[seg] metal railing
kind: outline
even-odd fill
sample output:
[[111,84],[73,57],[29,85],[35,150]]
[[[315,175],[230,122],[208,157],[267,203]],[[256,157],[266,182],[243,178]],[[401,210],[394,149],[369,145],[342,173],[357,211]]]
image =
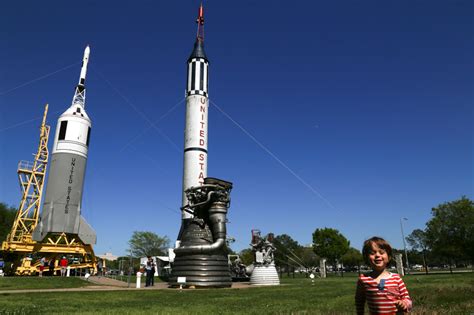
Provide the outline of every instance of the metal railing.
[[23,160],[18,163],[18,169],[21,170],[33,170],[34,163],[30,161],[25,161]]

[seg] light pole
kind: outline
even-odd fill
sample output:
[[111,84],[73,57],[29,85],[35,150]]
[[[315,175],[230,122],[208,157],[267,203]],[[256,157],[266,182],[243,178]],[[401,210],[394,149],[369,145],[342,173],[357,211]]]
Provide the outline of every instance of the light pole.
[[403,217],[404,218],[400,218],[400,224],[402,236],[403,243],[405,254],[407,270],[407,273],[409,273],[409,263],[408,258],[406,245],[404,233],[403,226],[403,220],[408,220],[407,218]]
[[129,262],[129,266],[128,279],[128,287],[130,287],[131,278],[131,274],[133,269],[132,264],[132,254],[130,250]]

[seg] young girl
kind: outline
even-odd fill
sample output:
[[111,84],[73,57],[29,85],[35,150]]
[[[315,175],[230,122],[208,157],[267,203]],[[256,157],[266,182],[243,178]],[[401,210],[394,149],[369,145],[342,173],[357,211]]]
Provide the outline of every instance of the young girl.
[[364,242],[363,249],[363,256],[366,263],[370,264],[372,271],[371,273],[359,276],[355,298],[357,314],[364,314],[364,310],[365,302],[367,302],[370,314],[400,314],[410,311],[412,306],[412,302],[404,283],[398,274],[391,273],[386,270],[392,256],[392,249],[389,243],[380,237],[372,237]]

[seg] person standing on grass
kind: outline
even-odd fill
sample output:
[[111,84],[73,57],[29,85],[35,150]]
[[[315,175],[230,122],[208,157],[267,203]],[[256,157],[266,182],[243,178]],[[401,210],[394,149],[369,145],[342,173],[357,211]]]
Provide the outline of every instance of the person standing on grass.
[[55,259],[53,257],[51,260],[50,258],[49,265],[49,272],[50,276],[54,276],[55,263]]
[[392,273],[387,271],[387,267],[392,257],[392,249],[389,243],[382,238],[374,236],[364,242],[363,249],[363,254],[364,260],[372,267],[372,272],[367,274],[360,275],[357,284],[355,300],[357,314],[364,314],[365,303],[367,302],[370,314],[402,314],[410,311],[412,307],[412,301],[404,283],[398,274]]
[[43,276],[43,272],[47,263],[46,259],[47,258],[43,257],[40,259],[39,270],[39,277],[42,277]]
[[63,256],[59,263],[59,264],[61,268],[61,277],[62,277],[66,276],[66,272],[68,264],[68,261],[65,256]]
[[99,278],[101,276],[103,276],[103,266],[102,259],[99,259],[97,266],[98,270],[98,274]]
[[150,255],[149,257],[148,255],[148,259],[145,266],[146,276],[146,283],[145,287],[151,286],[152,279],[154,275],[153,274],[153,260]]
[[151,267],[152,265],[151,274],[151,286],[154,286],[154,277],[156,270],[156,265],[152,257],[151,260]]

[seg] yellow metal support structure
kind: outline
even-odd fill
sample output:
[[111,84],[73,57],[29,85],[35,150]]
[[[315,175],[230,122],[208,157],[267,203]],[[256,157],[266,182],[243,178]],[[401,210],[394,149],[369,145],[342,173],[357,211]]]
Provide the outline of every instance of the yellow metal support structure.
[[50,126],[46,125],[46,120],[48,109],[48,104],[46,104],[42,122],[40,129],[40,138],[38,150],[35,156],[34,162],[20,161],[17,171],[22,192],[22,197],[16,217],[12,227],[11,233],[7,236],[7,240],[2,245],[2,250],[8,250],[10,246],[15,244],[19,246],[13,246],[17,250],[28,250],[26,245],[34,243],[31,237],[31,235],[38,222],[40,208],[41,204],[42,194],[49,154],[49,151],[47,146],[50,132]]
[[74,235],[69,235],[64,233],[56,234],[50,234],[44,242],[40,243],[35,242],[32,238],[32,233],[38,222],[47,165],[49,156],[48,145],[50,126],[46,125],[46,120],[48,109],[48,104],[46,104],[42,122],[40,129],[40,137],[39,146],[33,162],[20,161],[18,168],[18,175],[22,192],[22,197],[18,211],[10,233],[2,244],[2,251],[15,257],[12,262],[13,264],[12,271],[18,275],[30,275],[35,273],[39,265],[39,261],[43,256],[48,261],[55,260],[55,269],[58,270],[58,260],[63,256],[68,257],[71,263],[70,267],[73,269],[83,269],[93,273],[96,272],[96,259],[91,245],[86,245],[76,239]]

